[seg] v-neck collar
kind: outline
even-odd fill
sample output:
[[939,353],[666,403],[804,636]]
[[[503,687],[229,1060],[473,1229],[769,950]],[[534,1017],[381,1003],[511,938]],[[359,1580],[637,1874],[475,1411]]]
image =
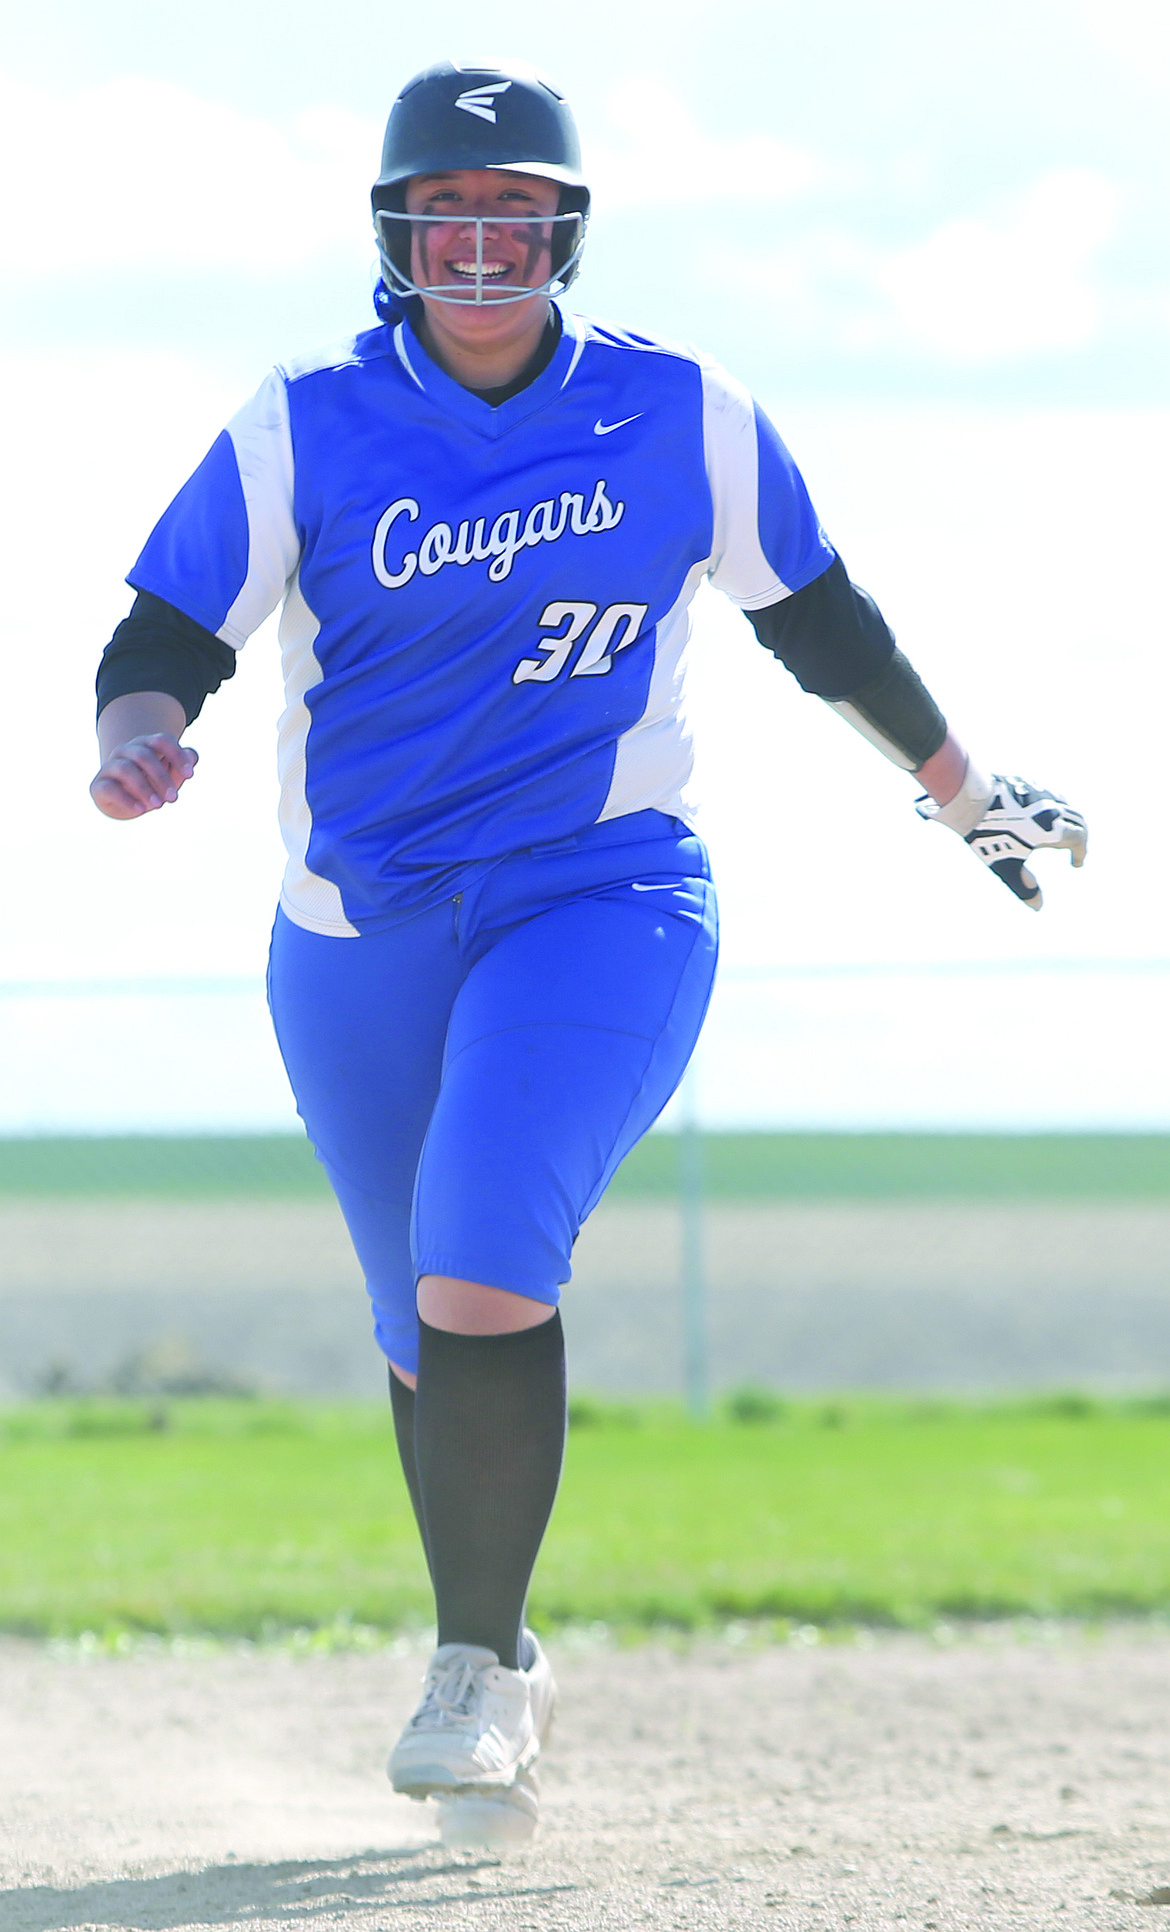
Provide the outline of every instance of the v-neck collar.
[[558,308],[561,319],[561,336],[554,353],[540,374],[516,395],[494,407],[446,373],[431,357],[407,317],[398,323],[393,330],[394,346],[400,362],[412,382],[431,399],[487,439],[497,439],[553,400],[572,378],[584,346],[584,333],[579,318]]

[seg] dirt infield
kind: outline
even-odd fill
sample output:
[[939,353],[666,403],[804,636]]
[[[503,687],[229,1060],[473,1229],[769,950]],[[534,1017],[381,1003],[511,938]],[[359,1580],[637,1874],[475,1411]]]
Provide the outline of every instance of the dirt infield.
[[295,1657],[270,1651],[84,1657],[10,1641],[0,1645],[0,1922],[7,1932],[294,1927],[406,1932],[443,1926],[546,1932],[561,1928],[724,1927],[800,1932],[887,1928],[1142,1932],[1170,1918],[1170,1826],[1170,1633],[1123,1626],[1100,1634],[998,1630],[940,1640],[905,1636],[755,1649],[741,1642],[554,1649],[563,1705],[545,1771],[546,1824],[534,1848],[506,1857],[438,1848],[426,1809],[392,1797],[381,1770],[386,1744],[411,1701],[422,1658],[392,1653]]

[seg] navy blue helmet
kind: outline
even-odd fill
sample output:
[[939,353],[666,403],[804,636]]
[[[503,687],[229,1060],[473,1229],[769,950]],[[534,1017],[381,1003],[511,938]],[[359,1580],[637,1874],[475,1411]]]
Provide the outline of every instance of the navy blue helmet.
[[[578,131],[565,98],[545,76],[524,63],[459,65],[449,60],[435,64],[407,82],[392,107],[384,140],[381,169],[371,197],[383,276],[388,288],[400,296],[426,292],[442,299],[467,300],[467,290],[420,289],[410,276],[410,220],[405,213],[406,183],[413,175],[488,168],[535,175],[556,183],[561,193],[553,225],[551,274],[542,291],[557,293],[568,287],[577,271],[590,205],[589,189],[582,174]],[[510,299],[524,299],[533,291],[527,288]]]

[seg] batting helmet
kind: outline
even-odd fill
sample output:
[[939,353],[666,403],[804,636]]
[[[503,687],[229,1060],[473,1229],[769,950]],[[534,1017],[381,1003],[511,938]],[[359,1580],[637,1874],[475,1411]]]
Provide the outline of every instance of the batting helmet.
[[[552,218],[551,274],[540,290],[524,289],[506,299],[525,299],[534,292],[562,293],[576,276],[590,205],[590,193],[582,174],[577,129],[567,102],[549,80],[532,67],[522,63],[461,65],[445,60],[419,73],[405,85],[392,107],[385,133],[381,169],[371,195],[383,279],[395,295],[427,294],[439,300],[467,300],[470,287],[421,289],[410,277],[410,219],[405,213],[406,183],[413,175],[488,168],[540,176],[559,185],[558,213]],[[481,277],[474,298],[484,299]],[[478,224],[482,256],[482,218]]]

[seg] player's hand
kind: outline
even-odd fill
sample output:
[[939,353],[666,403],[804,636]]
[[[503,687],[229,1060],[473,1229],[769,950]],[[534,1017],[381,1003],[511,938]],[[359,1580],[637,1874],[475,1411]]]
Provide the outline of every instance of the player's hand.
[[90,794],[100,811],[113,819],[132,819],[176,801],[180,787],[193,775],[199,757],[193,748],[181,745],[175,737],[164,732],[133,738],[110,754],[91,783]]
[[[953,825],[978,857],[1032,910],[1042,909],[1042,892],[1025,862],[1037,848],[1069,850],[1074,868],[1084,864],[1087,842],[1086,820],[1059,795],[1039,788],[1024,779],[993,774],[989,782],[990,796],[977,823],[968,829]],[[934,800],[924,796],[917,801],[917,809],[922,817],[947,819]]]

